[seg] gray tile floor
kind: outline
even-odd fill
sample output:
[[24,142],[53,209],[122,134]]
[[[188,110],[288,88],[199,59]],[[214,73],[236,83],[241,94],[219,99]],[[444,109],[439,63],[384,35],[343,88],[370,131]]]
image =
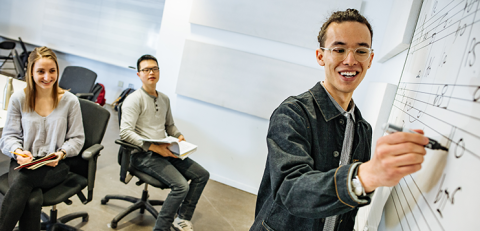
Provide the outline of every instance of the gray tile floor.
[[[106,194],[119,194],[140,197],[144,187],[135,185],[137,179],[133,179],[126,185],[119,181],[119,171],[120,167],[117,163],[117,158],[118,146],[113,141],[118,138],[118,122],[116,113],[108,104],[104,107],[111,112],[111,116],[105,137],[102,143],[105,148],[101,153],[97,168],[97,173],[93,201],[84,206],[77,197],[72,197],[73,204],[69,206],[63,203],[57,206],[59,217],[72,212],[87,211],[89,214],[89,221],[84,223],[80,219],[74,220],[68,223],[82,230],[90,231],[111,230],[108,226],[112,218],[132,204],[131,203],[115,200],[111,200],[105,205],[101,205],[100,201]],[[256,196],[251,194],[214,181],[210,180],[207,185],[197,206],[192,222],[196,231],[225,231],[229,230],[240,231],[248,230],[253,221]],[[134,212],[120,221],[116,229],[125,231],[136,230],[134,231],[152,230],[155,220],[155,218],[147,212],[142,215],[138,212]],[[153,187],[149,187],[150,199],[164,199],[170,190],[161,190]],[[8,160],[4,155],[0,155],[0,173],[8,171]],[[50,207],[44,207],[43,211],[49,214]],[[156,206],[157,210],[162,207]]]

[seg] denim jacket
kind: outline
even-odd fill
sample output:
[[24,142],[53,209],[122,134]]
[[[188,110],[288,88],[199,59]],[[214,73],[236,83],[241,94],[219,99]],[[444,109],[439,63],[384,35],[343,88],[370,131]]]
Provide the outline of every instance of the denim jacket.
[[337,230],[353,230],[355,216],[359,207],[370,203],[370,197],[352,197],[351,186],[347,183],[356,172],[356,167],[362,162],[368,161],[370,157],[372,130],[370,125],[363,118],[357,107],[354,112],[356,120],[355,131],[350,163],[339,167],[340,156],[346,127],[346,119],[334,106],[323,87],[318,82],[312,89],[298,96],[288,98],[275,110],[271,117],[267,138],[268,154],[266,166],[258,194],[255,215],[255,221],[250,230],[255,231],[265,230],[272,231],[318,231],[323,230],[325,218],[334,215],[339,215]]

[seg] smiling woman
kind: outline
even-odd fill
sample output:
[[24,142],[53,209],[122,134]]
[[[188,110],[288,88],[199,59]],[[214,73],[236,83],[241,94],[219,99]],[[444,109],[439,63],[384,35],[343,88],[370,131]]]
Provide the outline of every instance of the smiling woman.
[[24,111],[30,111],[35,110],[35,103],[37,94],[44,95],[50,95],[51,97],[52,104],[50,108],[55,108],[58,104],[59,99],[64,92],[65,91],[58,86],[58,78],[59,76],[57,58],[53,51],[46,47],[40,47],[34,49],[28,59],[27,73],[26,76],[27,87],[25,90],[26,102],[23,106]]
[[[20,230],[40,230],[40,214],[43,200],[41,190],[50,188],[65,180],[70,167],[63,160],[63,158],[76,156],[84,145],[84,138],[83,125],[78,98],[71,93],[58,87],[58,65],[56,55],[47,47],[34,48],[29,57],[26,77],[27,87],[22,91],[14,93],[10,99],[7,115],[7,119],[0,142],[1,151],[11,158],[8,180],[10,187],[5,196],[0,212],[0,231],[13,230],[18,220]],[[17,166],[31,162],[33,158],[47,156],[45,155],[53,153],[58,157],[52,162],[34,170],[25,169],[15,170]]]

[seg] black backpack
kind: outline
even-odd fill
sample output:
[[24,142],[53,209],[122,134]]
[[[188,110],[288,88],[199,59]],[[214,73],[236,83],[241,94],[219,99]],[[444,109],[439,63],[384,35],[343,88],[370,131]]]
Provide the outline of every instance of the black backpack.
[[118,98],[116,99],[112,105],[114,106],[115,111],[118,111],[118,105],[125,100],[126,97],[130,94],[136,90],[132,88],[128,88],[123,91],[122,92]]

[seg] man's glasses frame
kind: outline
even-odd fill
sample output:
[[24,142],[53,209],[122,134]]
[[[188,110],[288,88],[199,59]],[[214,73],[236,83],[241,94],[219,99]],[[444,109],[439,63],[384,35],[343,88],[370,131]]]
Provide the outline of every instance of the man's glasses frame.
[[345,59],[348,55],[351,49],[353,51],[354,57],[357,61],[362,62],[367,61],[370,57],[374,50],[371,48],[364,47],[352,48],[348,48],[338,47],[330,48],[320,47],[320,49],[330,51],[331,55],[337,59],[345,60]]
[[151,73],[149,72],[153,71],[153,73],[157,73],[159,71],[159,67],[155,67],[151,68],[146,68],[139,70],[142,72],[146,74]]

